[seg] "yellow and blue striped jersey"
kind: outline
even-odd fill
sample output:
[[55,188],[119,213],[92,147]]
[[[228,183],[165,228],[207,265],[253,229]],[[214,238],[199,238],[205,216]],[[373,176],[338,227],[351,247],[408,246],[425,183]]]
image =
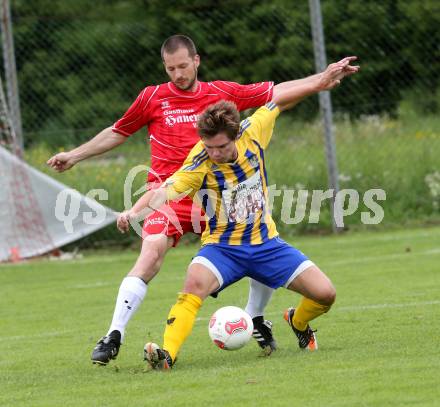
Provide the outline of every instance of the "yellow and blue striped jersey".
[[235,141],[238,152],[238,157],[234,162],[221,164],[211,161],[201,141],[194,146],[181,168],[166,181],[167,195],[168,199],[172,200],[179,196],[188,195],[205,210],[207,219],[206,228],[202,236],[202,245],[213,243],[224,243],[232,245],[249,244],[259,244],[278,235],[275,224],[266,206],[268,194],[267,187],[268,182],[265,162],[264,151],[268,145],[272,135],[276,118],[279,114],[279,108],[272,102],[260,108],[251,116],[240,123],[239,138]]

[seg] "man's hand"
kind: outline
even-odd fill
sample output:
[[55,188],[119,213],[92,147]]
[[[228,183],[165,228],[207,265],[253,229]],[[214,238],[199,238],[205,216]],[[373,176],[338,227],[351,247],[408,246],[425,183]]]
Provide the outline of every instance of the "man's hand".
[[274,95],[272,100],[278,107],[280,111],[283,111],[291,108],[301,101],[304,98],[322,91],[330,90],[339,85],[342,79],[355,73],[361,68],[349,64],[358,58],[355,56],[351,56],[343,59],[338,62],[329,65],[325,71],[300,80],[289,82],[281,87],[280,87],[278,92]]
[[120,213],[117,219],[117,227],[121,233],[125,233],[129,231],[130,225],[130,220],[132,217],[130,211],[125,211]]
[[73,167],[76,163],[71,154],[72,153],[66,152],[62,152],[57,154],[52,157],[47,161],[47,165],[48,165],[56,171],[60,173],[64,171],[68,170]]
[[339,85],[342,79],[355,73],[359,71],[360,67],[351,65],[349,64],[357,59],[356,55],[344,58],[338,62],[329,65],[325,71],[320,74],[319,87],[320,91],[330,90]]
[[79,146],[68,152],[59,153],[50,158],[47,162],[49,166],[58,172],[62,172],[68,170],[81,161],[97,155],[99,155],[112,149],[123,143],[127,140],[127,137],[121,135],[115,132],[113,132],[112,127],[108,127],[99,133],[89,141]]

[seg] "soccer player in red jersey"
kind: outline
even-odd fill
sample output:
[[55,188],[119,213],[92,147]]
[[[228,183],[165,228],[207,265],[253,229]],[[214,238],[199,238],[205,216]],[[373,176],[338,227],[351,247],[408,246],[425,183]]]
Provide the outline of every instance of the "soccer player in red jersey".
[[[150,137],[151,155],[151,167],[148,177],[149,188],[155,188],[180,168],[189,152],[199,140],[196,128],[197,119],[207,106],[222,100],[233,101],[239,110],[259,107],[271,100],[275,94],[301,84],[310,78],[280,83],[274,86],[272,82],[264,82],[248,85],[222,81],[204,82],[198,80],[197,72],[200,64],[200,58],[191,39],[182,35],[174,35],[164,42],[161,49],[161,56],[170,81],[159,85],[145,87],[123,117],[113,125],[103,130],[89,141],[70,151],[56,154],[48,160],[47,164],[58,172],[62,172],[71,168],[77,163],[87,158],[101,154],[114,148],[125,142],[131,134],[146,126]],[[192,231],[200,233],[204,228],[203,220],[194,222],[200,211],[194,210],[192,201],[187,197],[179,202],[170,204],[171,209],[175,212],[178,222],[170,220],[157,210],[145,219],[143,227],[143,242],[139,256],[133,267],[123,280],[119,289],[112,321],[107,335],[100,339],[92,354],[92,362],[105,365],[118,354],[120,345],[123,341],[126,326],[146,295],[148,282],[158,273],[167,251],[176,245],[182,234]],[[255,328],[254,336],[260,346],[267,354],[277,347],[272,335],[271,322],[263,319],[263,312],[272,294],[273,290],[252,279],[250,285],[249,299],[246,309],[253,319]]]

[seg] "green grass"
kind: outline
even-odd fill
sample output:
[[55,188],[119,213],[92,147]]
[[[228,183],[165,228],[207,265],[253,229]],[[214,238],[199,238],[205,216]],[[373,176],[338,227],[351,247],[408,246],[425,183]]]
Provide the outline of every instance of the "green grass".
[[143,343],[151,339],[160,343],[167,313],[182,285],[185,269],[198,246],[182,246],[171,251],[159,275],[150,285],[146,300],[128,327],[126,341],[117,360],[106,367],[93,366],[88,359],[96,341],[108,328],[119,284],[137,256],[131,251],[87,253],[81,261],[38,261],[0,267],[0,406],[6,406],[189,406],[350,406],[437,406],[440,395],[439,375],[440,299],[440,228],[433,228],[380,232],[356,233],[334,237],[301,237],[292,242],[310,256],[333,280],[338,292],[337,302],[330,313],[314,321],[312,326],[318,329],[319,350],[314,353],[301,352],[281,314],[285,308],[298,302],[299,296],[282,289],[277,291],[267,309],[267,315],[273,322],[279,350],[269,358],[259,358],[257,345],[253,342],[237,352],[221,351],[210,342],[207,332],[209,316],[222,305],[246,305],[248,281],[242,281],[223,292],[217,300],[208,299],[202,308],[192,334],[182,349],[179,360],[172,373],[149,371],[141,359]]

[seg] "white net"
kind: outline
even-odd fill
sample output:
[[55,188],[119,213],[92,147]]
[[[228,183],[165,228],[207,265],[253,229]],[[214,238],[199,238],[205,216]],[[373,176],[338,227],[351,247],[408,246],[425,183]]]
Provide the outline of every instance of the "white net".
[[7,108],[2,85],[0,78],[0,261],[14,261],[43,254],[87,235],[115,221],[115,216],[112,210],[101,205],[95,201],[87,198],[28,165],[19,157],[20,153],[14,134]]

